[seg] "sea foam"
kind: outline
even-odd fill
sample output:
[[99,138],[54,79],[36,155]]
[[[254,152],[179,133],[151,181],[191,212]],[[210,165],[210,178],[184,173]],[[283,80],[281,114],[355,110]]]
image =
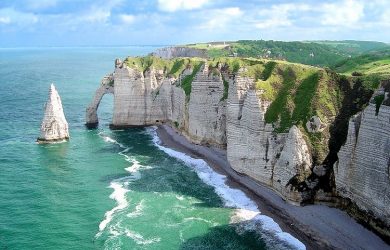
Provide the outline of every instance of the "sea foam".
[[[284,242],[291,247],[295,249],[306,249],[304,244],[290,234],[282,231],[279,225],[271,218],[261,214],[255,202],[250,199],[245,193],[240,190],[229,187],[226,183],[227,177],[215,172],[203,159],[196,159],[184,153],[173,150],[173,149],[162,146],[156,131],[156,126],[147,128],[147,130],[152,136],[152,140],[154,145],[161,150],[172,157],[179,159],[194,170],[203,182],[213,187],[215,191],[223,200],[225,206],[237,209],[236,210],[234,216],[232,218],[232,222],[243,222],[251,224],[260,224],[262,232],[278,239],[279,240]],[[267,238],[263,240],[267,242]]]
[[110,186],[109,187],[114,189],[113,193],[109,196],[110,198],[115,200],[117,202],[117,206],[110,210],[105,213],[105,218],[99,225],[99,230],[100,232],[104,230],[109,222],[113,219],[113,215],[116,211],[121,210],[127,207],[128,203],[126,199],[126,194],[129,190],[125,189],[123,184],[116,182],[111,182]]
[[[112,188],[114,190],[109,197],[116,201],[117,205],[113,208],[105,213],[104,220],[100,222],[99,227],[99,231],[95,237],[99,237],[107,226],[112,220],[116,212],[120,211],[128,207],[129,204],[126,198],[126,193],[130,191],[127,187],[131,180],[135,180],[141,178],[139,171],[142,168],[149,168],[146,166],[142,166],[139,161],[125,154],[131,149],[126,147],[122,144],[111,138],[105,135],[102,132],[98,135],[103,138],[104,141],[110,143],[115,144],[124,149],[118,153],[120,155],[124,157],[126,161],[132,164],[128,167],[124,169],[132,175],[121,178],[116,179],[111,182],[109,188]],[[117,236],[125,233],[119,232],[110,227],[109,231],[112,236]],[[142,211],[138,211],[139,214]]]

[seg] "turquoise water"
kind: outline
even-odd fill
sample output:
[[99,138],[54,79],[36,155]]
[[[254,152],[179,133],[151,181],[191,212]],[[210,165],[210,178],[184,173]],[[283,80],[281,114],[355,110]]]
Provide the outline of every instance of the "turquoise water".
[[[223,185],[223,177],[212,172],[204,162],[192,159],[159,146],[153,128],[112,131],[107,128],[112,115],[112,96],[104,97],[99,112],[100,124],[97,130],[87,130],[84,125],[85,109],[104,75],[112,71],[115,58],[123,58],[128,55],[141,55],[153,51],[154,47],[130,47],[126,48],[36,48],[0,49],[0,244],[0,249],[268,249],[292,249],[291,242],[303,248],[290,236],[277,230],[268,217],[260,218],[256,224],[252,221],[242,222],[257,208],[240,192],[231,190]],[[66,117],[70,126],[71,141],[65,143],[48,145],[39,145],[35,143],[43,113],[43,108],[50,82],[54,82],[61,96]],[[232,207],[246,208],[238,211]],[[236,216],[239,211],[246,216]]]

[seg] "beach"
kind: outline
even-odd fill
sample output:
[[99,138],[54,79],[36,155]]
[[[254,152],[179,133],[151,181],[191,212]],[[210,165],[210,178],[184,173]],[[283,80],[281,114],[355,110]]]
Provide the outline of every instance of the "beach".
[[285,232],[289,233],[305,244],[307,249],[390,249],[390,246],[385,243],[382,239],[358,223],[345,212],[338,209],[329,207],[324,205],[318,205],[296,206],[285,201],[269,188],[254,180],[247,176],[238,173],[232,169],[226,158],[226,151],[221,149],[193,144],[177,131],[167,125],[160,125],[157,129],[157,133],[162,145],[187,154],[194,158],[200,158],[205,160],[214,171],[223,175],[227,176],[227,185],[241,190],[251,199],[256,203],[261,213],[274,219]]

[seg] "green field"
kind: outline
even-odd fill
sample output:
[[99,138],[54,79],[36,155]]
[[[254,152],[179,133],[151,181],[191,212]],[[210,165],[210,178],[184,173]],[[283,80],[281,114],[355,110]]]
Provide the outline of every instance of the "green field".
[[186,45],[188,47],[207,50],[207,53],[210,58],[229,56],[263,58],[282,60],[310,65],[325,67],[330,67],[344,60],[356,57],[372,51],[382,50],[390,47],[389,45],[381,42],[361,41],[355,41],[351,40],[345,41],[310,41],[294,42],[255,40],[240,40],[242,41],[228,42],[202,43]]
[[375,51],[352,58],[344,60],[334,65],[333,69],[337,72],[342,73],[347,75],[351,75],[355,72],[356,73],[364,75],[371,75],[376,74],[374,75],[390,76],[390,48],[385,50]]

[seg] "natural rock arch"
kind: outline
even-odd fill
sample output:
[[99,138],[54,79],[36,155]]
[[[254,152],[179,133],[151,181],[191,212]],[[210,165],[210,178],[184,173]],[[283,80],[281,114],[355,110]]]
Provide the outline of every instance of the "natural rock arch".
[[114,94],[114,79],[113,74],[109,74],[102,79],[101,86],[96,90],[95,95],[92,101],[86,110],[86,126],[89,128],[93,128],[97,127],[98,123],[98,119],[97,110],[102,99],[105,94]]

